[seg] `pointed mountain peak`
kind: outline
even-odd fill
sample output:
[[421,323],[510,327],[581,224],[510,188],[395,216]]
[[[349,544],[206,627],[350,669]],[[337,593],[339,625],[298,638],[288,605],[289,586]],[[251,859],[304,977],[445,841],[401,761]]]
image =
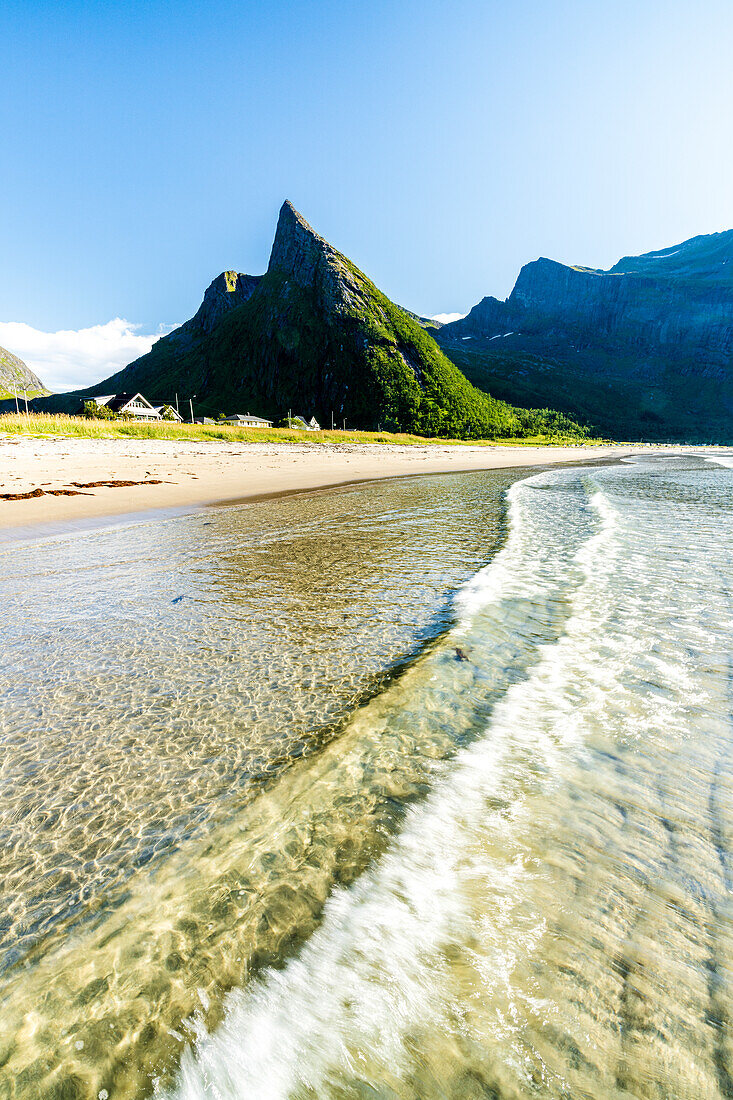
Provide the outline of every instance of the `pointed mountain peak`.
[[312,228],[289,200],[286,199],[283,203],[279,213],[278,229],[282,225],[285,227],[297,227],[306,233],[313,236],[318,236]]
[[267,272],[281,271],[302,285],[308,285],[312,283],[319,264],[340,259],[339,254],[322,238],[315,231],[295,208],[290,201],[286,199],[281,208]]

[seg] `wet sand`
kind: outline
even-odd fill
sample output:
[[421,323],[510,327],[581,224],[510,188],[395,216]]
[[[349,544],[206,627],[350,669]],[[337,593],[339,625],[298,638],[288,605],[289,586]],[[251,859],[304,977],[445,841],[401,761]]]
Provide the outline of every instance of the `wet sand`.
[[639,449],[620,445],[599,447],[474,446],[347,444],[316,441],[312,444],[187,442],[160,440],[37,438],[8,438],[0,439],[0,530],[54,525],[156,509],[188,509],[212,503],[328,487],[358,481],[412,475],[573,462],[628,455]]

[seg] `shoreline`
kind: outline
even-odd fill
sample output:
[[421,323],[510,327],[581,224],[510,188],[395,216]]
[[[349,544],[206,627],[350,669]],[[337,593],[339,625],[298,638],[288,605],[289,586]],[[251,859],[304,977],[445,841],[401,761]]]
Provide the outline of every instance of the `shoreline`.
[[291,493],[330,489],[361,482],[416,475],[596,461],[647,452],[647,447],[619,444],[602,446],[412,445],[384,444],[179,442],[166,440],[43,438],[0,438],[0,495],[38,494],[25,499],[0,499],[0,538],[7,539],[41,537],[80,525],[86,529],[118,519],[143,517],[147,513],[180,514],[204,507],[234,505]]

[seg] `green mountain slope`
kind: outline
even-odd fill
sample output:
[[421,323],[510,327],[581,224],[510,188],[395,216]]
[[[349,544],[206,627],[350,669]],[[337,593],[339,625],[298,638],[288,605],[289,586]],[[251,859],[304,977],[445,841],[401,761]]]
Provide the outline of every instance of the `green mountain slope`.
[[226,271],[211,284],[195,317],[154,345],[150,352],[98,385],[46,407],[63,408],[85,396],[140,391],[153,402],[172,402],[177,392],[181,403],[194,394],[197,412],[251,412],[277,420],[289,412],[315,417],[325,426],[346,421],[348,427],[398,429],[431,436],[486,438],[529,434],[550,430],[582,435],[582,428],[547,414],[516,410],[473,387],[440,348],[420,320],[394,304],[355,266],[312,229],[287,201],[281,209],[267,273],[259,278]]
[[14,403],[16,394],[21,401],[24,394],[29,398],[50,393],[42,382],[19,357],[0,346],[0,400],[12,398]]

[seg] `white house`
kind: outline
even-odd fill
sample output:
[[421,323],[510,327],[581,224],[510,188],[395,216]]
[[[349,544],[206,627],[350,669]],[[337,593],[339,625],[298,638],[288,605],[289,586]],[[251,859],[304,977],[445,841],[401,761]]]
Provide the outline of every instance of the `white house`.
[[224,418],[224,422],[239,425],[239,426],[257,428],[272,427],[273,422],[269,420],[248,413],[246,414],[237,414]]
[[[119,394],[95,397],[94,400],[99,407],[106,407],[118,415],[130,415],[140,419],[153,420],[162,420],[162,412],[165,406],[155,407],[139,393],[131,394],[123,393]],[[182,418],[173,410],[176,420],[180,421]]]
[[314,431],[318,431],[322,429],[315,417],[313,417],[308,421],[302,416],[296,415],[298,416],[291,416],[288,421],[288,426],[297,430]]
[[160,418],[170,420],[177,422],[183,423],[183,418],[173,406],[169,405],[154,406],[156,412],[160,413]]

